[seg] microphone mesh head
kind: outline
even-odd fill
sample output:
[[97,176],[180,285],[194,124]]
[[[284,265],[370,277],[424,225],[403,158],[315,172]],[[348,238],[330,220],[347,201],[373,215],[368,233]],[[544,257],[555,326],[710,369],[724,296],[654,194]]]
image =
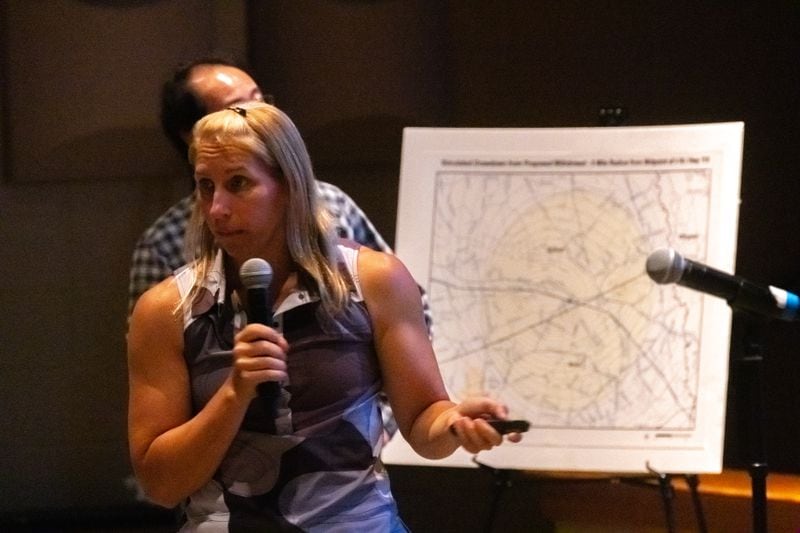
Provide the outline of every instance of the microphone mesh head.
[[247,260],[241,265],[239,275],[244,286],[248,289],[269,288],[272,279],[273,273],[271,266],[266,260],[259,258],[252,258]]
[[651,253],[646,262],[646,270],[651,279],[657,283],[662,284],[673,283],[680,280],[685,267],[683,258],[673,249],[664,248]]

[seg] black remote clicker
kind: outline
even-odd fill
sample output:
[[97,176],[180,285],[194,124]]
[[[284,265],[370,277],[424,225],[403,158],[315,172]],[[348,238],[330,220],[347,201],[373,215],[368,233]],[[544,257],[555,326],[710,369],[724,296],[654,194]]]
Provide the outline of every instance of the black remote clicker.
[[517,433],[522,433],[529,430],[530,424],[527,420],[516,419],[512,420],[492,419],[487,421],[498,433],[503,434],[516,432]]
[[[527,420],[517,419],[510,420],[498,419],[488,419],[487,422],[491,426],[501,435],[515,432],[520,433],[525,432],[529,430],[530,424]],[[449,430],[455,434],[455,429],[452,425]]]

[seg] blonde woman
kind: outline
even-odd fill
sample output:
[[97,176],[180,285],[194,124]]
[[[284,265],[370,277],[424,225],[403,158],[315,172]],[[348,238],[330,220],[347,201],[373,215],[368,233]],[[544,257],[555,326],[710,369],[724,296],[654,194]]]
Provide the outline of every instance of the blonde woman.
[[[193,263],[145,293],[134,308],[129,331],[129,435],[132,463],[141,485],[153,502],[170,507],[186,501],[184,531],[405,531],[379,459],[383,432],[378,406],[380,390],[387,394],[402,435],[421,456],[434,459],[448,456],[461,446],[473,454],[501,444],[503,439],[484,419],[506,417],[506,407],[490,398],[476,397],[457,404],[448,399],[427,333],[417,285],[398,258],[336,238],[318,202],[312,166],[303,141],[291,120],[273,105],[254,103],[209,114],[195,125],[190,151],[197,194],[187,247],[200,252]],[[274,327],[246,321],[246,294],[238,275],[241,264],[251,258],[263,258],[274,271],[268,300],[274,303]],[[277,418],[258,402],[260,383],[280,383]]]

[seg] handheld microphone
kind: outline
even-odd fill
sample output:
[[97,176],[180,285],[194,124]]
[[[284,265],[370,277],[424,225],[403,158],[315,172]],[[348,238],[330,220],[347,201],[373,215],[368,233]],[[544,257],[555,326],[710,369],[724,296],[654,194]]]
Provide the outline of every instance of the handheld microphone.
[[[247,297],[247,312],[248,322],[272,326],[272,307],[269,297],[269,289],[272,280],[273,272],[269,263],[262,258],[252,258],[245,261],[240,268],[240,280],[246,289]],[[277,401],[280,395],[280,383],[273,381],[268,381],[259,384],[257,388],[259,396],[262,400],[267,413],[274,418],[277,414]]]
[[646,261],[646,270],[651,279],[659,284],[674,283],[725,299],[731,307],[770,317],[788,321],[798,319],[797,314],[800,307],[800,298],[794,294],[772,286],[759,286],[740,277],[722,272],[697,262],[686,259],[673,249],[659,249],[651,254]]

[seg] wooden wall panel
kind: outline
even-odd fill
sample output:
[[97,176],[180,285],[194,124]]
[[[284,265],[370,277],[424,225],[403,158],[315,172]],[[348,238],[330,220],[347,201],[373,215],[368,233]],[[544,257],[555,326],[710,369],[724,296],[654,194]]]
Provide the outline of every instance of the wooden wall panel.
[[236,10],[242,11],[243,2],[221,2],[214,0],[88,1],[72,0],[50,0],[35,3],[12,0],[1,5],[3,40],[3,84],[5,140],[3,147],[7,181],[103,180],[169,176],[182,171],[181,161],[164,142],[157,119],[160,85],[178,62],[209,51],[218,45],[243,47],[243,25],[239,14],[240,30],[235,32]]
[[134,243],[144,229],[171,204],[188,192],[185,170],[158,127],[160,84],[178,61],[230,44],[233,52],[243,52],[243,2],[207,0],[91,1],[80,0],[0,1],[0,89],[2,114],[2,158],[7,172],[0,180],[0,279],[6,281],[0,293],[0,360],[0,402],[6,422],[0,434],[0,531],[19,521],[45,519],[64,522],[41,530],[61,531],[91,520],[113,521],[135,508],[128,518],[146,518],[130,478],[126,431],[127,381],[125,346],[128,271]]

